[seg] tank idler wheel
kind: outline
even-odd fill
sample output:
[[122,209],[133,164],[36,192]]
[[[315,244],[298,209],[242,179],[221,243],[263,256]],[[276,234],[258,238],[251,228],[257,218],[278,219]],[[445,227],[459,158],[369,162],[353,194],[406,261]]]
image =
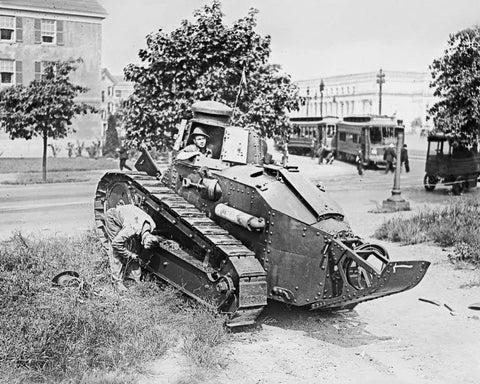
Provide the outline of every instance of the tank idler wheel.
[[426,191],[433,191],[435,188],[438,181],[435,175],[426,174],[424,178],[424,187]]

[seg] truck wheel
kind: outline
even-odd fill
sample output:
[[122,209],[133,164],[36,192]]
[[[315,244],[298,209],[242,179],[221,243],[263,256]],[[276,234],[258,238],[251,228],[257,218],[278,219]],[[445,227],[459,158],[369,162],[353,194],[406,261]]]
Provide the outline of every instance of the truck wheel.
[[433,191],[435,188],[437,183],[437,179],[436,176],[428,174],[426,174],[424,178],[424,187],[426,191]]

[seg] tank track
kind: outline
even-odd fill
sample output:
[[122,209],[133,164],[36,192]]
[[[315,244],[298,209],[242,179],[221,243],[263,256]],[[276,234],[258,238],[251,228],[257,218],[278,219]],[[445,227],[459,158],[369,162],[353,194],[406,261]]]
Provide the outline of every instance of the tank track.
[[169,234],[172,239],[163,241],[159,248],[140,257],[144,267],[164,281],[174,286],[199,302],[214,307],[229,315],[228,327],[248,326],[253,324],[267,302],[267,292],[266,273],[253,252],[209,218],[201,211],[173,191],[155,177],[149,176],[142,172],[111,172],[104,175],[97,187],[94,206],[97,232],[104,248],[108,248],[109,241],[105,229],[105,212],[122,200],[126,204],[135,204],[149,213],[160,227],[164,222],[170,227]]

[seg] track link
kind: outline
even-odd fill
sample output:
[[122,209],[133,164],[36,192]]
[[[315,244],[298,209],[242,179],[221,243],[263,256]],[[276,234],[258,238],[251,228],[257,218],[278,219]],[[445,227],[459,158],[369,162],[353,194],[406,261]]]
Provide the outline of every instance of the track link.
[[220,311],[228,313],[230,319],[227,325],[231,327],[247,326],[253,324],[267,302],[267,292],[266,273],[252,251],[209,218],[205,214],[154,177],[138,172],[125,173],[121,172],[110,172],[103,176],[98,185],[94,205],[97,232],[105,249],[109,246],[105,228],[105,214],[108,209],[114,207],[119,203],[134,204],[142,208],[152,216],[160,227],[168,226],[167,232],[173,241],[165,241],[159,249],[147,256],[141,256],[146,268],[165,281],[201,303],[217,307]]

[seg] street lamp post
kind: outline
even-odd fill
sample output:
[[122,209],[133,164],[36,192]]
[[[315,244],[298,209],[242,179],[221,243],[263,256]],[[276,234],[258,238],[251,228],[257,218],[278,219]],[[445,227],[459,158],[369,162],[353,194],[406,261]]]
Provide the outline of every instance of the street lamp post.
[[324,83],[322,78],[319,86],[320,94],[320,116],[322,120],[323,118],[323,101]]
[[378,85],[379,83],[379,115],[383,114],[382,113],[382,84],[385,83],[385,74],[383,73],[381,67],[377,75],[377,79],[376,81]]

